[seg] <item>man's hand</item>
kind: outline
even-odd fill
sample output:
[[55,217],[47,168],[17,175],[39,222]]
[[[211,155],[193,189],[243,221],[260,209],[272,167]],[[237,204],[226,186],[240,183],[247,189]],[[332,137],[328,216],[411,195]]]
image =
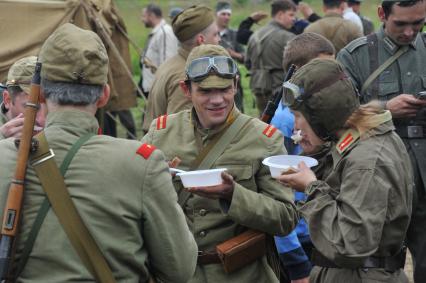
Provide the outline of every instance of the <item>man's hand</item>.
[[309,283],[309,277],[305,277],[305,278],[295,280],[291,280],[291,283]]
[[236,60],[240,62],[243,62],[244,60],[244,55],[241,53],[239,53],[233,50],[234,49],[227,48],[227,50],[231,57]]
[[303,15],[305,19],[307,19],[314,13],[313,10],[308,4],[302,2],[298,4],[298,8],[299,10]]
[[416,115],[419,109],[426,106],[426,100],[421,100],[416,98],[410,94],[402,94],[393,98],[386,103],[386,107],[392,114],[393,118],[397,118],[412,117]]
[[24,116],[23,114],[19,114],[19,115],[9,121],[2,126],[1,125],[0,130],[1,134],[7,138],[11,137],[20,138],[22,134],[22,132],[24,121]]
[[299,171],[295,173],[289,174],[285,174],[285,173],[277,178],[278,181],[282,184],[286,186],[288,186],[300,192],[304,192],[307,186],[312,182],[317,180],[317,179],[313,171],[308,168],[304,162],[300,162],[298,166]]
[[232,200],[233,192],[235,187],[235,183],[234,182],[233,177],[225,172],[222,172],[221,176],[223,181],[222,184],[216,186],[202,187],[198,187],[188,188],[188,191],[195,194],[200,195],[198,196],[214,199],[224,199],[230,201]]
[[266,18],[268,15],[268,14],[262,11],[257,11],[253,13],[250,16],[251,19],[256,23],[257,23],[262,20]]

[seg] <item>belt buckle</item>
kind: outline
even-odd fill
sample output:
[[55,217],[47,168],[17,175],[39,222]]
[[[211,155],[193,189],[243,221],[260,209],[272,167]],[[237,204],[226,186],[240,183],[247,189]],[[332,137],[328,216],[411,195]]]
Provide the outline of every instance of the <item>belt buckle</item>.
[[407,126],[407,136],[410,138],[422,138],[424,136],[423,133],[423,127],[421,126]]

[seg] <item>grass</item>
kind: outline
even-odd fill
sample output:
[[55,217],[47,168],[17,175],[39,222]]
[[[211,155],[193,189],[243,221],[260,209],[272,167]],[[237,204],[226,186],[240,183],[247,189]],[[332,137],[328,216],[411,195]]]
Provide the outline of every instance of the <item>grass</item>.
[[[129,36],[140,49],[144,47],[146,38],[151,30],[144,27],[140,19],[142,9],[149,3],[155,1],[139,0],[115,0],[121,15],[125,22]],[[270,8],[270,1],[260,0],[231,0],[233,13],[230,26],[236,29],[241,21],[255,11],[261,10],[269,12]],[[217,1],[192,1],[172,0],[168,1],[162,0],[154,2],[161,7],[165,18],[169,23],[168,13],[171,8],[176,7],[186,7],[196,3],[202,3],[214,8]],[[253,116],[257,116],[257,111],[253,103],[253,97],[249,88],[249,79],[244,75],[248,72],[243,65],[240,65],[240,70],[242,74],[242,83],[244,90],[244,104],[246,113]],[[362,3],[362,14],[371,19],[375,24],[376,30],[379,26],[379,20],[377,16],[377,7],[381,1],[379,0],[369,0]],[[135,80],[138,80],[140,75],[139,62],[139,52],[134,48],[130,46],[132,61],[132,67]],[[144,101],[138,98],[138,106],[132,110],[137,126],[139,139],[141,136],[141,110],[144,106]],[[305,0],[318,14],[322,15],[322,1],[318,0]],[[120,138],[125,136],[123,127],[119,126],[118,130]],[[253,29],[255,29],[269,21],[269,19],[261,21],[260,25],[255,25]]]

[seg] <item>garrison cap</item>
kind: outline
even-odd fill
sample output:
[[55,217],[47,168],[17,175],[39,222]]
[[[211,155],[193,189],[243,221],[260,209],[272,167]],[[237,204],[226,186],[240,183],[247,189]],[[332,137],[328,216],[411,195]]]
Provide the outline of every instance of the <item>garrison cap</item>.
[[231,4],[227,2],[221,1],[219,1],[216,6],[216,12],[218,13],[224,11],[231,13],[232,13]]
[[[195,59],[206,57],[223,56],[230,57],[230,56],[226,49],[219,45],[203,44],[192,49],[188,56],[186,63],[185,70],[187,70],[191,62]],[[204,79],[197,84],[202,88],[224,88],[228,87],[233,84],[233,79],[223,78],[213,74],[210,74]]]
[[344,127],[346,121],[349,117],[359,106],[359,99],[357,92],[349,78],[345,74],[342,66],[335,59],[314,59],[299,69],[290,81],[293,84],[299,87],[301,93],[299,102],[296,100],[293,104],[289,105],[292,110],[300,111],[307,120],[314,131],[320,138],[326,140],[335,138],[336,132]]
[[22,58],[14,63],[9,70],[6,85],[7,87],[12,86],[19,86],[25,93],[30,94],[30,87],[33,76],[35,72],[35,68],[37,60],[37,56],[30,56],[28,57]]
[[174,18],[172,22],[173,31],[180,42],[184,42],[202,31],[214,22],[215,20],[213,12],[209,7],[202,5],[195,5],[185,9]]
[[66,23],[54,31],[45,42],[42,47],[39,55],[39,59],[42,64],[41,75],[42,79],[46,79],[51,81],[95,85],[103,85],[107,83],[108,65],[108,56],[104,45],[98,35],[91,31],[82,29],[70,23]]

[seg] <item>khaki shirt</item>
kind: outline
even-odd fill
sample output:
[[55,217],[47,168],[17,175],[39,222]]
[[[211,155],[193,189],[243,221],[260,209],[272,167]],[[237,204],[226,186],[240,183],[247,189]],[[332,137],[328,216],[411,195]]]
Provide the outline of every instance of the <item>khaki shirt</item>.
[[306,28],[304,32],[311,32],[319,34],[330,40],[333,44],[336,50],[336,54],[338,52],[349,43],[354,40],[362,36],[363,36],[361,29],[357,25],[350,21],[344,19],[340,14],[330,12],[325,14],[323,18],[311,24]]
[[[292,194],[290,190],[283,187],[271,177],[268,167],[262,164],[262,160],[266,157],[285,153],[283,146],[283,138],[277,130],[270,138],[263,133],[268,126],[268,125],[253,117],[235,137],[211,168],[227,168],[227,172],[233,176],[236,183],[231,202],[214,200],[193,195],[184,206],[188,224],[197,242],[200,251],[214,251],[216,245],[237,235],[248,228],[263,231],[271,235],[285,235],[292,231],[297,221],[297,217],[292,200]],[[153,122],[148,133],[142,140],[153,144],[163,151],[168,161],[177,156],[183,161],[178,167],[187,171],[199,152],[196,135],[200,137],[204,146],[223,130],[207,130],[200,127],[194,111],[186,110],[167,117],[166,123],[164,128],[157,129],[157,119]],[[198,265],[194,278],[188,282],[279,282],[264,257],[230,274],[226,274],[220,264]],[[183,191],[182,185],[179,177],[175,177],[174,182],[178,194]],[[236,117],[241,114],[235,109],[232,114]]]
[[[387,272],[383,269],[372,269],[354,272],[356,268],[362,265],[364,260],[370,256],[382,257],[395,255],[402,247],[409,224],[412,206],[413,180],[410,159],[402,141],[394,131],[389,112],[387,121],[368,131],[363,138],[357,140],[355,131],[345,133],[338,144],[332,147],[328,155],[325,173],[329,172],[322,181],[311,182],[306,191],[308,201],[300,207],[300,212],[308,222],[311,239],[317,250],[343,269],[315,267],[311,274],[311,282],[406,282],[406,277],[402,270],[391,273]],[[350,133],[353,138],[353,142],[345,145],[345,141]],[[339,153],[339,148],[344,150]]]
[[182,110],[189,109],[192,105],[191,101],[186,98],[178,82],[185,79],[185,68],[186,60],[189,54],[189,51],[179,47],[178,54],[167,60],[160,66],[155,75],[155,77],[147,103],[142,128],[144,132],[147,132],[152,121],[154,119],[162,115],[176,113]]
[[[2,127],[7,121],[8,120],[6,116],[2,113],[0,113],[0,127]],[[0,140],[4,139],[6,138],[2,133],[0,130]]]
[[[182,210],[177,203],[177,199],[163,154],[156,149],[147,159],[136,153],[142,143],[105,136],[93,136],[76,154],[65,175],[65,182],[72,199],[84,222],[97,242],[112,270],[117,282],[146,282],[152,273],[163,281],[170,282],[187,282],[195,270],[197,247],[192,235],[188,230]],[[76,253],[52,209],[50,209],[42,225],[27,263],[17,282],[94,282],[93,278]],[[93,116],[85,112],[67,111],[49,113],[45,130],[46,137],[55,155],[55,160],[59,166],[68,150],[77,139],[89,132],[97,133],[98,123]],[[38,210],[45,196],[34,170],[30,165],[27,171],[24,204],[16,260],[19,261],[22,250]],[[0,141],[0,151],[2,155],[0,162],[0,210],[3,214],[8,189],[15,166],[17,151],[12,139]]]

